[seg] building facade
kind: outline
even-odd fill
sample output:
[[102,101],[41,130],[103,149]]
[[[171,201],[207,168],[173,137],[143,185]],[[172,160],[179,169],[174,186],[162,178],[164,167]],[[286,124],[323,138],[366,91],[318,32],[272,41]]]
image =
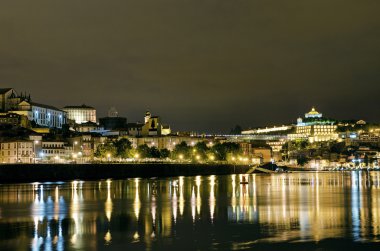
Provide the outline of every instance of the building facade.
[[30,128],[31,126],[29,119],[26,116],[14,113],[0,113],[0,124],[5,125],[9,125],[13,126],[18,127]]
[[65,106],[62,110],[66,112],[67,114],[67,118],[71,120],[74,120],[76,124],[81,124],[86,122],[90,122],[97,123],[96,110],[94,107],[89,106],[82,104],[84,105],[78,106]]
[[311,142],[320,142],[334,140],[338,140],[338,133],[336,133],[337,125],[335,125],[335,121],[323,118],[322,113],[320,113],[313,107],[310,112],[306,113],[304,119],[300,118],[297,119],[296,131],[295,134],[288,134],[288,139],[290,140],[299,139],[303,139],[307,138]]
[[19,140],[16,140],[12,141],[4,142],[0,143],[0,153],[1,163],[6,163],[10,164],[19,163],[32,163],[34,162],[35,154],[35,148],[34,141]]
[[24,100],[18,104],[18,109],[10,112],[26,116],[30,121],[34,121],[37,125],[45,127],[54,128],[61,128],[66,122],[66,113],[63,111],[55,107],[47,105],[37,103]]
[[48,160],[54,162],[61,162],[69,157],[70,157],[71,149],[65,146],[65,142],[59,141],[43,141],[42,144],[42,149],[38,152],[39,158],[43,161],[44,161]]

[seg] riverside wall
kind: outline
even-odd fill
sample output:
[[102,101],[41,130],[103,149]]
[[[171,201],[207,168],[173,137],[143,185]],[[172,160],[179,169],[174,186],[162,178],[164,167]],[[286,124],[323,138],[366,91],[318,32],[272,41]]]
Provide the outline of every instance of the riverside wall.
[[135,163],[131,164],[0,164],[0,183],[40,182],[77,180],[75,179],[84,180],[115,179],[133,178],[138,177],[144,178],[157,177],[185,176],[208,175],[223,175],[244,173],[248,171],[250,167],[246,165],[214,164],[180,164]]

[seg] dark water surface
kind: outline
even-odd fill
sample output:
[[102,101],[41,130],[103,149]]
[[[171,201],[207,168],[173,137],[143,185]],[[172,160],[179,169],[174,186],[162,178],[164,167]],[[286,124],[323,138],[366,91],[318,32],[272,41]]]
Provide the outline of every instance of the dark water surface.
[[[0,250],[104,250],[242,250],[246,249],[263,250],[360,250],[367,249],[380,250],[380,172],[353,172],[351,173],[297,173],[266,175],[243,175],[180,177],[160,179],[130,179],[126,180],[78,181],[59,183],[44,183],[0,185]],[[245,180],[248,184],[240,184]]]

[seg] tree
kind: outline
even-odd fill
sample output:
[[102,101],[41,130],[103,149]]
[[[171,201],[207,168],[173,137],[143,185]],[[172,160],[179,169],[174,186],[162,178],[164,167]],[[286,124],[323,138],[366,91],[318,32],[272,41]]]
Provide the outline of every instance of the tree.
[[331,153],[335,153],[340,154],[344,152],[345,148],[345,142],[335,142],[337,143],[332,143],[332,145],[330,147],[330,151]]
[[116,156],[122,158],[126,158],[130,157],[130,150],[132,149],[132,145],[130,141],[128,139],[122,138],[114,143],[114,144],[116,148]]
[[302,166],[304,166],[307,162],[308,164],[309,159],[303,154],[299,154],[301,155],[297,155],[297,163]]
[[208,151],[209,153],[209,149],[204,141],[200,142],[198,142],[193,148],[194,151],[195,149],[196,154],[200,156],[201,159],[205,159],[207,156]]
[[191,158],[191,147],[189,147],[184,141],[179,144],[176,145],[172,153],[172,154],[174,158],[178,158],[179,156],[183,156],[183,158],[187,159]]
[[211,151],[214,155],[215,153],[215,159],[218,160],[226,160],[228,154],[235,155],[241,154],[241,149],[239,144],[230,142],[227,142],[222,144],[220,143],[215,144],[211,149]]
[[153,158],[160,158],[160,152],[157,147],[153,147],[155,146],[151,147],[150,147],[148,152],[148,156],[146,157]]
[[170,151],[169,150],[165,148],[166,149],[161,149],[160,152],[160,157],[163,158],[168,158],[170,155]]
[[145,144],[141,145],[139,145],[136,150],[137,150],[137,152],[141,158],[146,158],[150,156],[150,151],[149,147]]
[[109,156],[111,157],[115,157],[117,152],[116,148],[112,142],[108,142],[103,144],[98,145],[98,146],[94,154],[95,157],[101,158],[105,158]]

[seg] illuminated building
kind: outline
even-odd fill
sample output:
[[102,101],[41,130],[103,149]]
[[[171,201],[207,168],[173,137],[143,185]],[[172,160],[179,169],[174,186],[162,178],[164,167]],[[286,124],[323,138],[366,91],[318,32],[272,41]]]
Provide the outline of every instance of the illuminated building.
[[66,112],[67,114],[67,118],[76,122],[74,123],[80,124],[86,122],[92,122],[96,123],[97,118],[96,117],[96,109],[92,107],[82,104],[84,105],[78,106],[65,106],[62,110]]
[[18,104],[17,110],[10,111],[11,113],[15,113],[26,116],[30,121],[34,121],[37,125],[52,128],[61,128],[66,122],[66,113],[58,108],[48,105],[41,104],[29,101],[30,100],[24,100]]
[[0,143],[0,158],[2,163],[33,163],[33,158],[35,157],[34,152],[35,147],[34,145],[34,141],[16,140],[12,141],[11,141]]
[[[29,121],[34,121],[36,125],[45,127],[54,128],[61,128],[66,122],[66,116],[65,112],[52,106],[36,103],[31,101],[31,97],[25,93],[20,95],[17,94],[14,89],[10,88],[4,88],[0,90],[0,111],[17,114],[27,117]],[[20,126],[27,127],[25,123]]]
[[171,131],[170,126],[166,125],[164,126],[161,122],[161,118],[158,116],[152,116],[150,112],[151,111],[146,111],[144,118],[144,120],[145,124],[142,126],[141,131],[141,135],[144,136],[156,136],[167,135],[171,133]]
[[65,142],[56,141],[52,141],[46,142],[48,141],[43,141],[42,144],[42,148],[40,152],[38,153],[40,158],[45,160],[49,160],[58,163],[58,162],[62,162],[65,158],[69,157],[69,152],[65,146]]
[[310,112],[305,114],[305,119],[299,118],[297,119],[296,132],[295,134],[289,134],[287,138],[291,140],[294,139],[303,139],[307,138],[311,142],[319,142],[323,141],[336,140],[338,139],[338,135],[336,132],[337,126],[335,125],[335,121],[323,118],[321,113],[320,113],[313,107]]
[[277,126],[271,127],[261,128],[255,129],[245,130],[240,133],[243,135],[260,134],[272,133],[281,132],[287,131],[292,129],[292,126],[288,126],[282,125],[283,126],[275,127]]
[[85,132],[94,132],[103,131],[104,129],[104,128],[100,126],[96,123],[92,122],[86,122],[79,124],[75,125],[75,131],[84,133]]
[[322,113],[317,112],[313,106],[311,110],[312,111],[310,111],[307,113],[305,113],[305,118],[322,118]]

